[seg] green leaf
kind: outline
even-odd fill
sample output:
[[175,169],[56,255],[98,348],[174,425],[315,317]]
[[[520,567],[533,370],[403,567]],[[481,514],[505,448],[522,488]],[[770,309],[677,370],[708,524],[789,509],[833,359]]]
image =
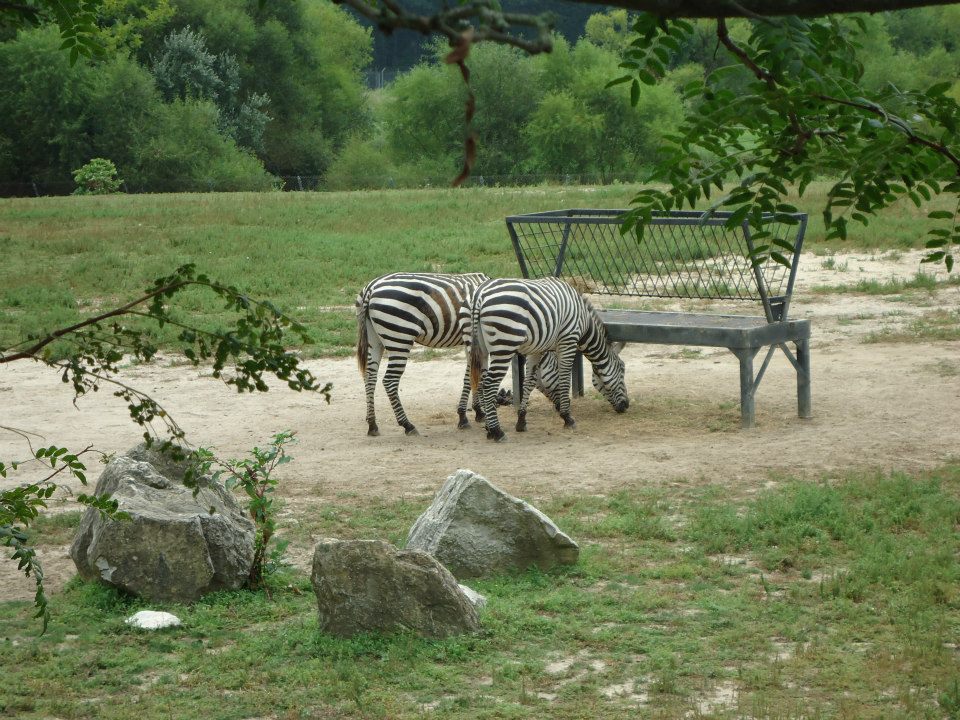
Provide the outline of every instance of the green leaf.
[[633,79],[630,75],[625,75],[610,81],[605,85],[605,88],[610,88],[620,84],[631,82]]

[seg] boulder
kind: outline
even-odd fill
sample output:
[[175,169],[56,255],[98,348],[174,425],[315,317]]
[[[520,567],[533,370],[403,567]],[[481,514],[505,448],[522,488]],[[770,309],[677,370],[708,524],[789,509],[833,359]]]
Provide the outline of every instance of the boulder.
[[190,602],[211,591],[241,588],[246,581],[253,561],[254,526],[230,492],[209,478],[201,478],[197,496],[182,483],[186,465],[142,444],[125,454],[115,457],[107,464],[96,486],[96,494],[109,493],[129,519],[110,519],[89,508],[84,515],[70,551],[81,577],[102,582],[154,601]]
[[463,592],[450,572],[429,555],[417,551],[401,550],[384,541],[324,539],[315,548],[311,579],[318,603],[320,629],[333,635],[348,637],[362,632],[408,630],[429,638],[439,638],[476,631],[479,627],[479,619],[474,604]]
[[504,492],[481,476],[469,470],[457,470],[438,491],[431,505],[416,521],[409,532],[406,549],[424,551],[435,557],[459,578],[478,577],[516,569],[523,570],[533,566],[546,570],[557,564],[576,564],[580,548],[544,514],[528,503]]

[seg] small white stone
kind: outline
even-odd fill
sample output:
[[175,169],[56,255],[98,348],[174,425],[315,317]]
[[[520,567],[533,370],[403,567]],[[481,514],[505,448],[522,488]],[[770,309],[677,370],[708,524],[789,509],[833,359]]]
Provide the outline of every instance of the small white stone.
[[459,584],[460,589],[474,607],[478,611],[484,608],[487,603],[487,598],[464,584]]
[[180,619],[176,616],[167,612],[153,611],[141,611],[126,619],[126,623],[131,626],[143,629],[160,629],[168,627],[173,627],[181,625]]

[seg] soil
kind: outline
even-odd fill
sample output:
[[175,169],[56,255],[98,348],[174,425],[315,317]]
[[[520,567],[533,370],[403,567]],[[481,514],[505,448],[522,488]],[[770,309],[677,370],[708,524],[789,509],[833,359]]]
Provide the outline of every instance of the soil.
[[[194,444],[216,448],[222,456],[237,457],[283,428],[298,431],[293,463],[284,466],[280,493],[293,515],[317,512],[327,501],[368,503],[406,498],[427,503],[448,475],[462,467],[479,472],[509,492],[534,502],[557,495],[602,494],[643,486],[683,493],[686,488],[715,482],[733,497],[744,497],[785,477],[816,480],[862,469],[917,471],[934,467],[960,454],[960,342],[863,343],[869,334],[885,328],[899,328],[936,309],[960,309],[960,286],[898,295],[808,292],[813,286],[855,284],[861,280],[911,279],[920,267],[918,253],[878,255],[854,254],[802,258],[791,314],[812,319],[813,419],[797,418],[795,370],[780,353],[773,358],[756,396],[756,429],[740,430],[738,364],[729,351],[634,344],[624,350],[631,407],[620,416],[591,390],[573,403],[577,428],[567,432],[546,399],[536,394],[529,413],[527,434],[512,432],[512,408],[500,408],[508,442],[492,444],[478,426],[458,431],[455,411],[463,370],[462,354],[421,352],[402,378],[401,395],[420,437],[408,437],[396,426],[381,387],[377,397],[381,437],[367,437],[362,384],[353,359],[318,359],[307,363],[319,378],[333,382],[333,401],[291,392],[279,385],[268,393],[239,395],[200,369],[172,360],[124,368],[123,381],[151,394],[178,420]],[[107,452],[122,452],[139,442],[141,430],[128,419],[123,402],[104,391],[72,403],[72,394],[55,373],[39,365],[21,363],[0,369],[0,424],[36,433],[34,446],[53,443],[79,449],[91,444]],[[48,585],[54,591],[75,573],[64,546],[41,547]],[[0,600],[33,598],[32,583],[17,573],[15,563],[0,561]],[[0,432],[0,459],[23,458],[29,452],[20,437]],[[77,508],[63,493],[51,502],[51,512]],[[26,467],[0,484],[3,488],[32,478]],[[293,557],[306,561],[310,548],[293,548]]]

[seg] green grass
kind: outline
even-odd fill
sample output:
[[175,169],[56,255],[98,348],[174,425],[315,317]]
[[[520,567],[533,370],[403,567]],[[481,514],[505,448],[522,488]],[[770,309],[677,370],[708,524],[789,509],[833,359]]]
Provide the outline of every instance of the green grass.
[[[789,718],[956,718],[960,709],[956,645],[960,624],[960,463],[920,477],[863,474],[817,483],[780,482],[745,502],[729,499],[719,487],[667,493],[638,485],[613,496],[567,496],[540,505],[582,544],[579,564],[547,573],[528,572],[470,583],[490,599],[479,635],[429,642],[406,634],[335,639],[318,631],[315,602],[307,578],[291,573],[273,578],[271,593],[219,593],[189,607],[165,606],[183,619],[184,627],[153,633],[128,629],[122,619],[146,604],[95,585],[74,581],[54,600],[51,630],[40,638],[27,603],[0,603],[0,656],[4,674],[0,716],[23,718],[294,718],[599,718],[766,717]],[[344,496],[310,520],[312,533],[400,540],[421,507],[408,501],[360,501]]]
[[905,327],[885,329],[871,333],[864,338],[865,343],[904,343],[960,340],[960,310],[949,310],[941,309],[926,313],[908,323]]
[[954,275],[945,280],[939,280],[933,275],[919,270],[912,279],[893,278],[886,280],[860,280],[855,284],[825,285],[814,286],[810,291],[816,294],[848,294],[881,295],[888,296],[920,291],[930,294],[941,288],[960,286],[960,278]]
[[[211,277],[238,285],[257,297],[269,299],[312,329],[313,343],[304,349],[309,354],[344,354],[354,342],[353,302],[357,291],[371,278],[390,271],[482,271],[494,276],[513,276],[519,273],[503,218],[512,214],[567,207],[626,207],[636,188],[620,185],[597,188],[542,187],[523,189],[490,188],[340,193],[271,193],[128,195],[0,200],[0,347],[8,347],[42,331],[59,327],[136,296],[155,279],[190,261]],[[869,229],[853,228],[848,243],[824,242],[820,216],[826,185],[816,185],[798,203],[812,215],[804,247],[828,252],[839,248],[892,249],[921,246],[928,221],[913,205],[899,205],[873,221]],[[227,319],[218,301],[200,291],[184,296],[182,308],[211,328]],[[162,346],[172,343],[173,329],[160,330],[157,340]]]
[[82,513],[78,509],[64,512],[40,515],[29,527],[29,537],[28,542],[33,545],[63,545],[68,544],[72,541],[81,518]]

